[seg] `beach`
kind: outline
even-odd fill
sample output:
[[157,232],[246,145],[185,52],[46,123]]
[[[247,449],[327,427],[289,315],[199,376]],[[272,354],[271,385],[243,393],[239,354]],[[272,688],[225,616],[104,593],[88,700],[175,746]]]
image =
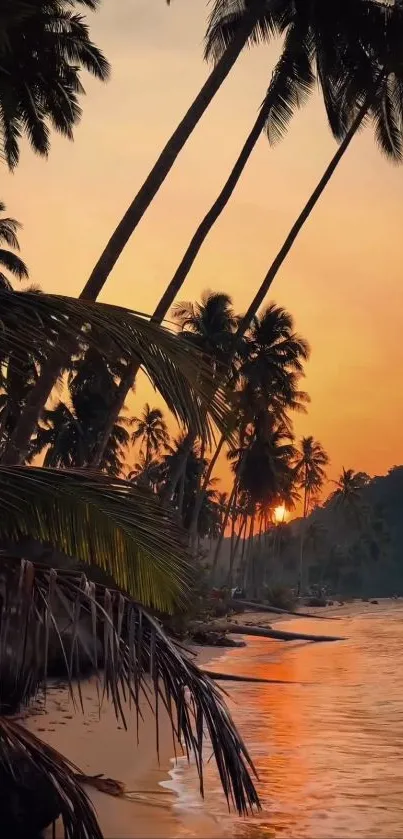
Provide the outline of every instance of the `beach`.
[[[183,756],[180,746],[173,738],[170,722],[166,711],[159,704],[159,758],[157,754],[155,717],[146,700],[142,696],[137,742],[137,725],[135,708],[123,703],[127,729],[116,718],[113,707],[105,698],[100,710],[96,679],[89,679],[82,684],[83,713],[80,705],[79,694],[75,692],[76,708],[63,685],[50,687],[45,702],[39,701],[26,718],[25,724],[39,738],[58,750],[76,765],[83,774],[90,775],[102,774],[125,784],[128,794],[124,797],[111,796],[90,787],[85,787],[94,805],[105,839],[157,839],[175,837],[178,833],[178,819],[173,807],[175,792],[170,786],[175,754]],[[223,650],[215,648],[199,647],[194,649],[200,666],[216,659]],[[57,839],[64,833],[56,831]]]
[[213,762],[206,763],[206,802],[199,797],[197,771],[182,758],[174,771],[173,752],[182,753],[173,741],[169,721],[160,711],[160,760],[156,756],[155,722],[150,708],[143,702],[137,745],[135,712],[127,708],[128,731],[116,722],[112,706],[105,702],[99,715],[95,682],[86,682],[82,690],[85,714],[73,709],[64,688],[53,688],[47,696],[46,708],[26,720],[30,729],[77,764],[84,774],[102,774],[125,783],[129,795],[119,799],[88,788],[105,838],[140,839],[182,838],[213,839],[235,835],[247,839],[278,836],[322,839],[324,827],[329,838],[377,836],[386,814],[391,836],[403,836],[403,810],[397,788],[403,780],[403,719],[401,713],[401,690],[403,686],[397,655],[403,636],[403,606],[401,602],[381,601],[377,604],[356,602],[311,611],[329,619],[324,621],[246,613],[238,618],[243,623],[273,623],[280,619],[288,630],[342,634],[348,640],[332,644],[286,643],[260,638],[249,638],[246,648],[198,648],[198,662],[208,669],[230,674],[279,679],[290,682],[289,686],[223,682],[230,710],[247,744],[259,773],[259,786],[264,812],[246,820],[228,812]]

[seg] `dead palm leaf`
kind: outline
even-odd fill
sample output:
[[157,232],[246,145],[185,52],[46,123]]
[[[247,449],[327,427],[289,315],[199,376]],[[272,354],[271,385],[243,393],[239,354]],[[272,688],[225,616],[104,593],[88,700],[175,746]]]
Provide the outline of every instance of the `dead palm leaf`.
[[[4,790],[5,779],[9,777],[11,786],[19,786],[28,803],[30,795],[33,803],[38,796],[46,793],[48,805],[50,797],[56,813],[60,812],[66,839],[102,839],[102,834],[98,825],[92,805],[75,774],[80,771],[69,761],[48,745],[39,740],[36,736],[11,719],[0,717],[0,768]],[[33,806],[33,812],[27,812],[23,814],[26,819],[32,818],[30,823],[34,832],[36,825],[32,824],[35,811]]]
[[[31,684],[21,696],[22,700],[32,694],[32,685],[46,684],[48,652],[52,630],[59,644],[60,658],[64,660],[69,690],[74,700],[73,667],[76,663],[77,690],[83,707],[79,661],[83,650],[90,655],[100,683],[100,702],[105,697],[113,703],[116,717],[126,725],[124,706],[126,699],[136,712],[138,725],[140,713],[140,695],[145,696],[155,714],[158,746],[159,710],[162,705],[166,710],[174,733],[188,755],[193,752],[200,781],[200,790],[203,795],[203,755],[204,733],[208,734],[226,799],[242,814],[260,803],[249,770],[253,768],[247,750],[234,725],[218,688],[210,678],[202,673],[177,645],[166,636],[161,626],[143,607],[120,592],[90,582],[84,574],[67,570],[57,570],[25,561],[9,560],[3,586],[0,634],[0,672],[5,664],[10,665],[10,647],[13,651],[11,663],[17,681],[21,673],[30,672]],[[66,617],[71,621],[70,644],[58,628]],[[90,629],[85,643],[81,631],[84,621]],[[102,644],[102,672],[99,668],[99,644]]]

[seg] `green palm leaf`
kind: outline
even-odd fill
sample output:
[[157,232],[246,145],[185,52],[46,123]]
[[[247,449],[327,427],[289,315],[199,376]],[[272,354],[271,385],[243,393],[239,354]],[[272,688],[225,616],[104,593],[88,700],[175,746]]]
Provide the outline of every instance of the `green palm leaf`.
[[198,436],[207,435],[212,440],[212,430],[205,412],[221,431],[225,429],[228,411],[225,389],[216,388],[212,367],[196,348],[178,339],[175,333],[150,321],[144,314],[117,306],[56,295],[15,292],[0,288],[0,356],[6,357],[12,350],[16,358],[23,358],[34,348],[42,359],[51,356],[55,349],[71,354],[72,346],[77,348],[77,341],[93,347],[102,355],[116,362],[116,357],[139,361],[143,369],[162,396],[180,424],[197,429]]
[[189,580],[186,549],[181,543],[182,534],[170,513],[163,509],[154,496],[129,482],[100,473],[19,466],[7,467],[0,465],[0,502],[3,514],[0,525],[0,539],[18,543],[25,536],[46,543],[81,562],[98,566],[110,574],[119,586],[144,603],[162,612],[171,612],[175,604],[183,604]]
[[[38,685],[46,681],[47,657],[51,628],[58,639],[61,656],[65,663],[69,687],[73,698],[73,667],[83,651],[90,656],[100,681],[100,696],[106,696],[113,704],[117,719],[126,724],[124,705],[125,701],[134,706],[139,721],[140,696],[144,694],[154,711],[158,733],[159,723],[159,706],[166,709],[174,733],[184,747],[186,754],[194,753],[203,794],[203,750],[204,732],[208,735],[226,798],[243,814],[260,803],[248,770],[253,768],[246,749],[232,721],[219,690],[208,676],[202,673],[178,645],[167,638],[159,623],[138,604],[120,592],[90,582],[83,574],[64,570],[60,571],[28,562],[2,559],[5,571],[7,596],[4,601],[0,650],[0,670],[8,663],[7,650],[13,649],[12,664],[15,680],[25,684],[20,675],[29,671],[33,683]],[[58,628],[67,621],[71,628],[69,639]],[[74,673],[81,702],[80,671]],[[79,628],[85,625],[89,627],[86,643]],[[102,647],[102,662],[98,661],[100,643]],[[28,700],[32,688],[21,695]]]

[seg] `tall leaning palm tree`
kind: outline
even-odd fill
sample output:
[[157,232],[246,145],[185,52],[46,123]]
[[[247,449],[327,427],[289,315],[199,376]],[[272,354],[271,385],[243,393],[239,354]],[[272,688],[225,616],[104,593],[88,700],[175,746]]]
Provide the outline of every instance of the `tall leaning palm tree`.
[[[272,99],[266,126],[269,139],[273,144],[284,134],[296,105],[302,102],[312,87],[316,73],[321,85],[330,126],[340,145],[294,224],[268,270],[259,288],[238,327],[237,340],[241,338],[263,301],[298,235],[318,201],[355,136],[367,120],[373,124],[376,140],[382,152],[393,162],[401,162],[403,154],[403,113],[402,108],[403,70],[399,45],[403,36],[403,9],[400,4],[390,4],[377,0],[355,0],[349,3],[336,1],[325,8],[319,0],[307,6],[304,2],[294,5],[294,15],[286,38],[284,51],[278,63],[267,95]],[[298,32],[301,14],[302,18],[300,33],[305,59],[294,64],[292,49],[289,58],[287,54],[287,40],[294,27]],[[340,37],[344,47],[339,51],[331,31],[348,34],[348,38]]]
[[[278,32],[286,32],[282,53],[258,116],[222,189],[195,232],[172,278],[152,315],[160,323],[167,313],[189,272],[209,232],[228,203],[262,131],[266,128],[271,143],[275,143],[282,137],[295,110],[306,102],[318,78],[320,84],[331,129],[336,138],[343,141],[318,185],[294,225],[239,327],[240,337],[263,301],[278,271],[307,219],[368,112],[373,116],[382,147],[394,159],[399,159],[401,150],[395,117],[389,118],[391,110],[387,81],[381,84],[380,69],[384,64],[385,44],[396,39],[401,27],[398,15],[391,21],[387,18],[387,33],[383,4],[377,0],[355,0],[347,5],[335,0],[323,10],[322,0],[304,0],[297,4],[286,0],[270,3],[272,18],[268,27],[260,26],[263,38],[273,27]],[[229,0],[222,0],[217,5],[207,35],[206,55],[221,60],[229,46],[243,30],[243,19],[240,3],[235,11]],[[138,371],[138,363],[133,360],[121,382],[114,411],[107,426],[94,465],[101,460],[103,446],[133,384]],[[340,86],[346,79],[353,84],[342,109]],[[399,112],[399,88],[394,84],[395,111]],[[356,85],[357,77],[361,80],[359,90]],[[393,69],[388,75],[395,81]],[[357,115],[354,109],[358,102],[359,107]],[[392,14],[390,6],[385,15]]]
[[[293,111],[306,97],[318,75],[322,87],[330,123],[335,133],[343,137],[349,119],[353,121],[337,154],[291,232],[239,327],[239,336],[243,333],[263,300],[278,269],[284,260],[297,235],[375,99],[389,52],[389,44],[393,40],[395,65],[398,60],[398,47],[401,31],[401,21],[393,6],[386,9],[379,0],[352,0],[348,4],[334,0],[324,15],[322,1],[302,0],[297,4],[290,0],[242,0],[235,4],[230,0],[216,0],[210,20],[206,53],[216,61],[214,70],[170,140],[106,246],[81,294],[85,299],[96,299],[127,242],[174,163],[180,151],[246,44],[268,39],[274,34],[287,33],[285,59],[277,66],[269,92],[271,98],[269,122],[275,125],[275,139],[283,131]],[[26,447],[63,363],[62,357],[57,353],[42,372],[31,395],[30,422],[27,413],[14,434],[14,460],[19,447]],[[128,367],[119,389],[115,407],[102,439],[93,466],[102,458],[102,448],[136,376],[139,362],[135,360]],[[178,288],[173,281],[154,312],[155,319],[161,323]],[[340,79],[354,82],[345,101],[343,118],[340,118],[341,109]],[[382,103],[377,104],[377,118],[385,123],[385,96]],[[360,109],[355,117],[357,101]]]
[[131,423],[134,427],[131,437],[132,443],[140,442],[140,454],[144,454],[144,468],[147,468],[151,461],[152,456],[158,455],[163,448],[166,448],[169,442],[169,436],[165,420],[162,411],[156,407],[152,408],[146,402],[140,417],[134,417]]

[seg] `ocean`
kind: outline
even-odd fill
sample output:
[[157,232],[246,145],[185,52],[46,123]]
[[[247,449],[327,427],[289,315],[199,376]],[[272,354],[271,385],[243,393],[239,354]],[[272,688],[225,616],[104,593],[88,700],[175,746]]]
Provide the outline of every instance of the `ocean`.
[[263,808],[262,813],[243,819],[228,811],[214,766],[207,747],[205,771],[206,799],[200,799],[195,768],[181,758],[173,767],[168,785],[175,793],[174,806],[177,819],[177,836],[198,839],[233,837],[244,839],[365,839],[369,837],[403,838],[403,601],[380,601],[378,605],[357,602],[332,612],[333,620],[320,621],[297,619],[282,624],[280,628],[346,636],[346,641],[318,644],[298,642],[287,643],[248,637],[248,647],[228,650],[214,666],[221,672],[282,679],[294,683],[286,686],[239,683],[223,683],[232,714],[247,744],[259,777],[258,786]]

